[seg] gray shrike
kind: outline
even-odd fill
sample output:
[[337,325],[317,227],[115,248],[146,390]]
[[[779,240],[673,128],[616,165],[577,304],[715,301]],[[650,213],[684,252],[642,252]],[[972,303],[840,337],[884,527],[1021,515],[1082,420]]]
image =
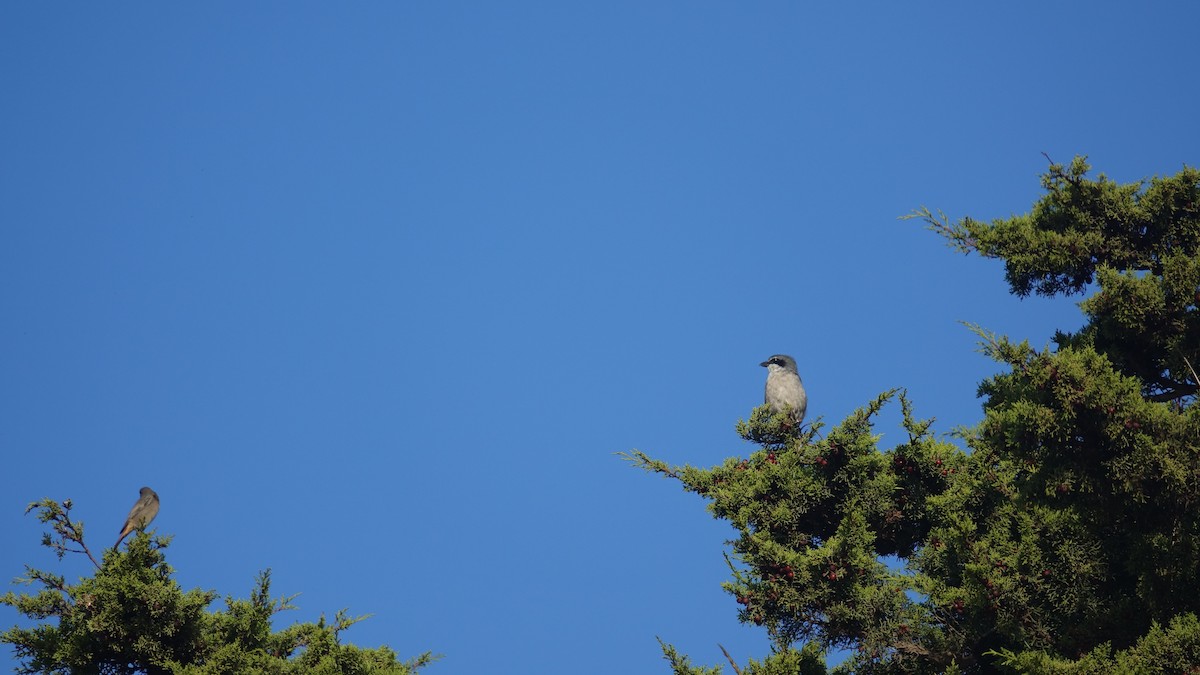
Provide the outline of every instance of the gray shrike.
[[765,402],[773,413],[789,411],[794,422],[799,427],[805,416],[807,404],[807,395],[797,369],[796,361],[790,356],[778,353],[759,365],[768,368],[768,373],[765,388]]

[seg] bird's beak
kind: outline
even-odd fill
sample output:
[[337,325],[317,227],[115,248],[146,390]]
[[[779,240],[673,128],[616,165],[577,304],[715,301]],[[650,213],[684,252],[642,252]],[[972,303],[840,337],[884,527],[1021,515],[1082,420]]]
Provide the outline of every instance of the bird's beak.
[[761,365],[759,366],[766,367],[767,367],[769,363],[770,362],[763,362],[759,364]]

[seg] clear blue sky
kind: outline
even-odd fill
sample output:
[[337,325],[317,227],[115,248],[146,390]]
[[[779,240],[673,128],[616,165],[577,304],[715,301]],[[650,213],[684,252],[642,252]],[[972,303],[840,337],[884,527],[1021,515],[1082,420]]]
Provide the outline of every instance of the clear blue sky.
[[[907,386],[920,416],[936,418],[939,432],[979,419],[978,381],[992,371],[961,319],[1043,345],[1056,329],[1080,325],[1074,301],[1010,298],[997,262],[959,256],[902,215],[921,205],[985,219],[1026,211],[1038,195],[1044,152],[1063,163],[1079,152],[1119,181],[1172,172],[1200,160],[1195,54],[1200,7],[1191,3],[864,3],[856,4],[677,2],[4,4],[0,9],[0,410],[0,580],[19,576],[26,562],[77,576],[91,571],[77,556],[58,566],[23,507],[43,497],[72,498],[94,547],[110,544],[143,484],[162,495],[157,532],[175,536],[168,555],[182,585],[245,597],[258,570],[273,568],[276,594],[302,593],[284,623],[346,608],[375,616],[344,634],[349,643],[447,655],[428,673],[665,673],[656,634],[706,664],[722,663],[718,641],[741,661],[768,652],[762,629],[738,625],[721,551],[734,533],[676,485],[630,468],[613,454],[636,447],[673,462],[709,465],[754,450],[734,435],[734,423],[761,402],[764,357],[793,353],[810,392],[809,416],[836,422],[886,388]],[[880,420],[885,446],[900,439],[895,408]]]

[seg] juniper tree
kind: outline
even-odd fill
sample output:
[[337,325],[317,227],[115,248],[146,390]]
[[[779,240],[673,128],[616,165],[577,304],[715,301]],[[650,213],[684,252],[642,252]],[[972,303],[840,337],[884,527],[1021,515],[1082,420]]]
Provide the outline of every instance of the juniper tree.
[[36,593],[7,593],[0,597],[0,604],[10,605],[37,624],[31,627],[13,627],[0,634],[0,642],[12,645],[21,664],[15,670],[21,673],[72,673],[106,675],[158,674],[199,675],[250,673],[340,675],[408,675],[435,659],[429,652],[402,663],[389,648],[364,649],[340,643],[341,632],[366,617],[351,617],[341,610],[332,621],[297,623],[275,632],[271,626],[273,615],[291,608],[294,596],[271,599],[269,570],[260,574],[248,599],[225,598],[225,610],[207,611],[218,593],[196,589],[184,592],[173,578],[164,553],[170,539],[139,531],[122,550],[108,549],[98,561],[85,542],[83,524],[70,518],[71,502],[46,499],[28,506],[50,530],[41,541],[61,559],[68,553],[85,554],[96,567],[95,575],[71,584],[61,575],[27,567],[24,582],[41,586]]
[[[1200,530],[1200,415],[1196,403],[1200,337],[1200,172],[1186,167],[1174,176],[1131,184],[1088,178],[1089,165],[1078,157],[1068,167],[1052,163],[1041,180],[1045,193],[1027,214],[985,223],[968,217],[954,223],[925,209],[915,213],[959,251],[1003,260],[1010,290],[1017,295],[1083,295],[1084,328],[1056,334],[1047,348],[1037,349],[976,327],[985,353],[1006,366],[982,383],[983,420],[959,434],[966,448],[936,438],[903,393],[888,391],[827,432],[820,421],[798,435],[763,406],[736,427],[739,434],[761,449],[708,469],[669,465],[635,450],[628,456],[642,467],[680,481],[684,489],[706,498],[711,513],[734,527],[732,577],[724,586],[738,604],[739,620],[765,627],[773,642],[773,654],[737,668],[742,673],[826,672],[817,655],[831,648],[852,649],[853,657],[836,672],[874,673],[1113,672],[1200,672]],[[871,425],[877,411],[898,398],[908,439],[882,449]],[[718,672],[696,667],[666,643],[663,651],[676,674]]]

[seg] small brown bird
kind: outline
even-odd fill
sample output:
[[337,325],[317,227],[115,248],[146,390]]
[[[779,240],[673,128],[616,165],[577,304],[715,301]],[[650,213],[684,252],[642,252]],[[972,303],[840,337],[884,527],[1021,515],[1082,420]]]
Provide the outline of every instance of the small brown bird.
[[114,547],[115,549],[127,535],[136,529],[141,529],[147,526],[156,516],[159,510],[159,498],[155,491],[148,487],[142,487],[140,491],[140,497],[131,510]]

